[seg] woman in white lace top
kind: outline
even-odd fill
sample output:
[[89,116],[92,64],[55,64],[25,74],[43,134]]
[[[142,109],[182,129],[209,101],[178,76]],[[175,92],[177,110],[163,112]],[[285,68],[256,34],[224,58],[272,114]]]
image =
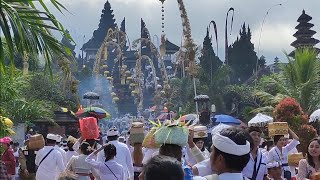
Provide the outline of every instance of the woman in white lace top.
[[299,165],[297,179],[298,180],[310,179],[312,174],[316,172],[320,172],[320,139],[318,138],[312,139],[308,147],[307,155],[306,159],[304,159],[300,160]]

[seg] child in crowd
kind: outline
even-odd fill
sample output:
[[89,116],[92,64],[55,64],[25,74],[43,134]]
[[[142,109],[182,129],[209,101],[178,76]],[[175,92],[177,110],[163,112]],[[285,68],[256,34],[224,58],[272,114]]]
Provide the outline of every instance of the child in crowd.
[[271,180],[287,180],[283,177],[282,176],[282,171],[283,171],[281,166],[279,162],[273,161],[275,162],[271,162],[267,164],[268,174],[268,178]]

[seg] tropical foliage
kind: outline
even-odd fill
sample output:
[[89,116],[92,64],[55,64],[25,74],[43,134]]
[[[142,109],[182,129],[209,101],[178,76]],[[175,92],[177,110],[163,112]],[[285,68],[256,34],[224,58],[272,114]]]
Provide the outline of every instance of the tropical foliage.
[[25,97],[21,95],[23,90],[28,85],[26,82],[27,77],[17,76],[11,77],[5,76],[1,76],[0,79],[1,85],[3,85],[1,89],[0,104],[0,114],[11,119],[16,122],[27,120],[34,118],[44,118],[51,119],[53,114],[46,108],[42,108],[43,102],[41,101],[27,101]]
[[305,48],[303,49],[299,49],[295,51],[295,57],[293,58],[287,56],[289,62],[288,65],[282,66],[283,73],[279,74],[274,74],[270,76],[263,78],[260,82],[258,89],[255,93],[256,96],[268,104],[274,107],[275,103],[282,99],[283,97],[288,96],[293,98],[300,104],[302,109],[308,114],[319,108],[319,101],[320,95],[318,91],[319,87],[320,73],[320,62],[314,49]]
[[319,102],[320,98],[319,94],[320,70],[320,63],[319,58],[317,58],[318,53],[313,49],[305,48],[307,49],[300,49],[295,51],[295,55],[294,59],[287,56],[288,58],[289,64],[284,67],[284,74],[283,74],[286,79],[286,86],[290,96],[294,98],[299,102],[301,106],[306,112],[311,113],[319,107]]
[[[317,90],[319,87],[320,70],[319,65],[320,62],[315,51],[312,49],[305,48],[296,50],[294,58],[287,56],[289,63],[281,66],[282,73],[276,73],[264,76],[256,81],[255,84],[250,84],[236,85],[234,84],[228,85],[227,81],[222,81],[221,84],[215,84],[212,86],[208,85],[209,88],[219,87],[220,91],[214,91],[214,93],[221,92],[223,96],[217,96],[222,98],[222,105],[218,105],[224,108],[223,111],[218,111],[237,116],[244,115],[248,119],[252,118],[255,114],[260,113],[266,114],[272,116],[276,106],[285,98],[289,97],[293,98],[300,104],[301,108],[307,115],[319,108],[320,93]],[[200,74],[200,83],[204,79],[208,79],[208,74]],[[228,77],[228,74],[224,74],[225,77]],[[202,86],[207,86],[201,84],[199,90]],[[207,76],[206,78],[202,78],[202,76]],[[216,80],[222,78],[213,78]],[[214,97],[213,93],[210,98]],[[222,108],[217,107],[218,110]]]
[[174,109],[178,111],[179,107],[183,107],[182,111],[184,112],[182,113],[194,112],[195,110],[195,106],[193,102],[194,94],[193,83],[191,79],[189,78],[180,78],[182,79],[177,78],[173,78],[170,82],[173,93],[171,99],[172,97],[172,102],[174,105]]
[[[61,106],[70,108],[74,110],[77,108],[75,104],[75,98],[70,95],[77,93],[77,82],[72,76],[70,67],[73,60],[73,55],[68,46],[62,43],[69,42],[73,41],[68,33],[49,10],[45,4],[51,3],[56,9],[62,13],[65,7],[56,0],[51,0],[47,2],[43,0],[2,0],[0,3],[1,7],[0,12],[0,27],[4,37],[0,37],[0,77],[1,90],[0,99],[0,114],[11,119],[15,122],[28,122],[40,119],[45,120],[52,120],[54,111],[59,109]],[[50,72],[50,79],[41,75],[36,72],[40,59],[44,59],[44,72]],[[31,71],[29,75],[24,75],[14,67],[22,68],[24,60],[28,62]],[[58,41],[52,34],[53,31],[59,32],[63,36],[63,42]],[[10,65],[11,72],[6,71],[10,68],[6,65]]]
[[69,91],[64,92],[61,87],[62,79],[58,76],[53,76],[53,79],[48,79],[48,78],[36,73],[25,76],[23,76],[18,70],[14,76],[4,75],[0,77],[0,82],[1,86],[0,91],[0,114],[11,119],[15,122],[21,122],[39,120],[52,120],[53,116],[53,112],[61,107],[66,107],[76,109],[75,101],[68,92]]
[[[48,69],[51,74],[51,66],[52,58],[57,54],[68,56],[72,54],[68,48],[63,45],[53,36],[51,31],[56,31],[66,35],[64,28],[46,6],[44,0],[0,0],[0,23],[1,31],[5,37],[0,37],[0,74],[6,73],[5,58],[5,53],[9,58],[12,72],[14,69],[14,55],[17,51],[22,57],[27,56],[38,59],[39,55],[43,55],[45,62],[45,66],[44,71],[47,73]],[[49,0],[60,13],[65,7],[56,0]],[[67,34],[69,38],[71,37]]]

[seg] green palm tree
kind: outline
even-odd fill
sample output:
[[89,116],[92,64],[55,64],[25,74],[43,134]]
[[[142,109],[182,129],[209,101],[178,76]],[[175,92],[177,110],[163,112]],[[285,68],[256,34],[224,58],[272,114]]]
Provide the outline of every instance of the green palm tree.
[[296,57],[292,58],[287,55],[288,60],[289,64],[283,68],[283,75],[287,80],[285,83],[290,94],[289,95],[297,100],[305,111],[306,112],[311,113],[318,108],[320,99],[318,91],[319,91],[320,71],[320,61],[317,57],[318,54],[315,49],[307,48],[302,48],[304,49],[299,49],[295,51],[295,56]]
[[[303,48],[295,50],[295,56],[293,59],[286,54],[289,64],[282,66],[282,73],[278,75],[275,75],[263,78],[261,82],[262,86],[271,85],[273,89],[277,89],[277,94],[269,94],[267,90],[260,86],[257,91],[254,92],[254,96],[256,96],[262,103],[262,105],[266,105],[274,107],[283,97],[289,96],[295,98],[300,104],[302,108],[306,113],[310,114],[315,110],[319,108],[320,96],[319,92],[320,68],[320,61],[317,57],[318,54],[315,49],[309,48]],[[260,111],[257,108],[256,111]]]
[[[70,35],[67,34],[61,24],[49,10],[45,4],[44,0],[0,0],[0,33],[5,36],[0,37],[0,74],[6,73],[5,62],[5,52],[9,52],[9,56],[11,68],[11,71],[14,71],[14,53],[17,52],[22,55],[27,55],[36,59],[38,59],[38,55],[43,55],[45,60],[45,72],[49,71],[51,75],[51,65],[52,57],[57,54],[61,54],[67,56],[72,54],[70,50],[63,45],[52,35],[51,31],[57,31],[65,35],[71,39]],[[67,9],[56,0],[50,0],[54,7],[61,12]],[[38,9],[39,6],[43,11]]]

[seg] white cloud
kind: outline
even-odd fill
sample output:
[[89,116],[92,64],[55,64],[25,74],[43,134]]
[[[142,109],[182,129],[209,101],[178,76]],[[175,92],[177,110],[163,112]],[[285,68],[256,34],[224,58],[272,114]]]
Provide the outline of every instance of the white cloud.
[[[260,51],[259,55],[263,54],[266,50],[271,51],[281,51],[285,49],[292,50],[290,49],[289,49],[290,43],[294,41],[296,39],[292,36],[295,32],[295,30],[288,24],[268,24],[270,25],[265,25],[261,34],[260,47]],[[258,51],[260,32],[261,29],[256,29],[253,31],[252,38],[252,42],[254,43],[257,50]]]
[[109,2],[112,2],[110,3],[116,2],[125,4],[130,5],[130,4],[134,5],[138,4],[144,6],[148,6],[158,4],[161,2],[157,3],[157,1],[153,0],[114,0]]
[[[300,1],[302,0],[292,0],[288,1],[282,0],[270,0],[266,1],[256,0],[230,0],[226,1],[220,0],[185,0],[185,5],[189,16],[192,29],[193,38],[195,39],[197,44],[201,44],[206,32],[206,28],[211,20],[215,20],[218,26],[219,46],[219,55],[223,60],[224,32],[224,22],[226,13],[229,7],[234,7],[235,11],[234,24],[234,29],[229,41],[231,43],[236,37],[243,22],[250,25],[253,36],[253,40],[256,48],[258,45],[258,39],[262,20],[267,10],[276,4],[283,3],[282,7],[276,7],[272,9],[268,15],[263,30],[260,49],[262,54],[270,61],[276,56],[283,56],[282,50],[291,51],[290,43],[295,39],[291,35],[296,31],[294,28],[297,24],[296,20],[300,15],[303,9],[314,18],[311,22],[315,24],[314,30],[319,30],[320,14],[318,8],[320,5],[320,1],[316,0]],[[140,34],[140,17],[144,19],[151,34],[161,34],[161,4],[159,0],[108,0],[111,4],[117,23],[120,24],[123,18],[126,17],[126,23],[127,32],[131,41],[137,38]],[[106,0],[60,0],[72,13],[72,15],[66,13],[64,16],[57,13],[57,18],[70,30],[72,35],[78,44],[78,48],[82,46],[84,34],[87,40],[92,37],[92,33],[98,26],[102,9]],[[165,0],[165,13],[166,33],[168,38],[179,46],[182,34],[181,21],[178,6],[176,0]],[[314,36],[319,39],[319,35]]]

